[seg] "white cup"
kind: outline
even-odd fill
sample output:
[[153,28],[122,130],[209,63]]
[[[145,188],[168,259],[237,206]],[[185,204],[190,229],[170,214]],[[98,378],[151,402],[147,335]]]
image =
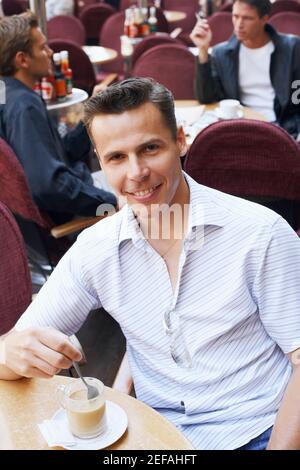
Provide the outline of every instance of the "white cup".
[[221,116],[225,119],[233,119],[238,117],[239,116],[239,112],[241,109],[241,105],[239,101],[234,99],[224,99],[219,102],[219,108]]

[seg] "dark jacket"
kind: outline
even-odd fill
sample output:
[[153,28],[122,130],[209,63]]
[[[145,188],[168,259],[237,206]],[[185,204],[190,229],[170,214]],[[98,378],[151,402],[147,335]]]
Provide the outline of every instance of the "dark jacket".
[[82,122],[62,139],[53,123],[42,99],[32,90],[19,81],[11,77],[4,77],[6,88],[6,104],[0,106],[0,135],[14,150],[25,172],[33,198],[39,208],[47,211],[54,221],[59,223],[70,219],[73,215],[94,216],[99,205],[104,202],[113,204],[117,201],[112,194],[94,187],[90,173],[85,163],[81,160],[88,154],[90,147],[90,141]]
[[[266,31],[270,36],[274,44],[275,48],[271,56],[270,73],[271,81],[275,91],[274,110],[277,118],[277,122],[284,128],[295,138],[300,131],[300,104],[293,104],[292,100],[292,96],[296,91],[292,86],[294,81],[300,80],[300,38],[293,35],[286,35],[277,33],[271,25],[267,24]],[[240,100],[240,93],[238,80],[239,68],[239,53],[240,43],[234,34],[229,40],[214,47],[208,62],[203,64],[197,63],[196,82],[196,91],[197,97],[201,103],[207,104],[227,98],[237,99]]]

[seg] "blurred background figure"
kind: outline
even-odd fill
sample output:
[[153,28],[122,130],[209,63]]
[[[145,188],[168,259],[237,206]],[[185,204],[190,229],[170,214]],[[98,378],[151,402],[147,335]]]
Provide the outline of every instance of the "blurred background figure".
[[46,0],[46,9],[47,19],[49,20],[54,17],[60,15],[73,15],[74,13],[74,0]]

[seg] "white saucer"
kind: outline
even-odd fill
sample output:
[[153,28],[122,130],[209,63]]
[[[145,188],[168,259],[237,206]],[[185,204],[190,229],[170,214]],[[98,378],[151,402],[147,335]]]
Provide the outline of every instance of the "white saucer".
[[[106,416],[108,425],[106,431],[97,437],[88,439],[81,439],[74,436],[74,440],[71,444],[65,443],[58,443],[60,446],[70,450],[97,450],[105,448],[117,441],[124,433],[127,428],[128,423],[127,414],[120,406],[113,402],[106,400]],[[55,414],[51,420],[58,420],[60,425],[66,428],[67,432],[69,432],[68,423],[66,412],[62,407]]]
[[244,113],[242,109],[238,110],[237,116],[233,118],[229,118],[224,116],[222,113],[221,108],[217,107],[214,111],[217,117],[221,119],[239,119],[244,117]]

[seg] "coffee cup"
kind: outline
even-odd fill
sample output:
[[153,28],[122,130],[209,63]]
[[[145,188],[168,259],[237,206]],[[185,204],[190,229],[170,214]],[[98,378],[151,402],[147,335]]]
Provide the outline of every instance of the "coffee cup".
[[57,395],[60,403],[66,411],[70,430],[74,436],[81,438],[91,438],[103,433],[107,429],[106,414],[106,404],[104,394],[104,385],[99,379],[86,377],[85,379],[88,384],[94,386],[98,389],[99,395],[93,399],[88,399],[87,394],[87,389],[84,384],[80,379],[76,379],[66,386],[62,385],[57,388]]
[[241,105],[239,101],[234,99],[224,99],[219,102],[219,106],[220,114],[224,119],[233,119],[238,117],[241,109]]

